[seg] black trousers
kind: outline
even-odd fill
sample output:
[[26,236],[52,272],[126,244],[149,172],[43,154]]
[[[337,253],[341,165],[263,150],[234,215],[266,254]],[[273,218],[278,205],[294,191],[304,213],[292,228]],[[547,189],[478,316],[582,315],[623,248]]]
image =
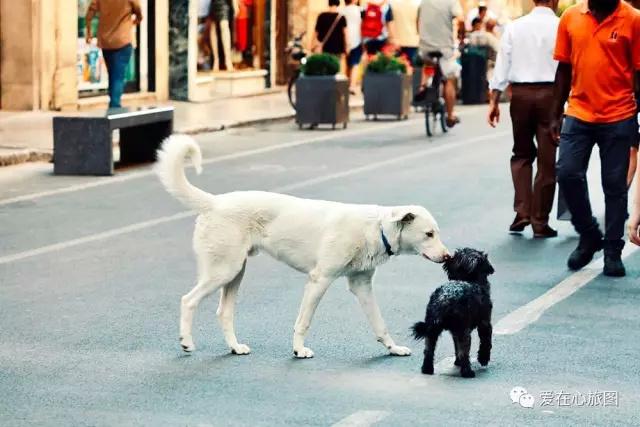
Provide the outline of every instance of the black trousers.
[[600,151],[602,184],[605,196],[605,250],[620,252],[624,246],[625,222],[628,216],[627,204],[628,192],[626,180],[629,161],[629,153],[638,132],[638,119],[634,116],[628,119],[613,123],[598,124],[584,122],[573,117],[566,117],[562,128],[556,172],[559,184],[564,194],[568,208],[572,216],[572,223],[579,235],[587,235],[596,233],[599,227],[597,220],[593,216],[589,196],[586,174],[593,147],[597,143]]

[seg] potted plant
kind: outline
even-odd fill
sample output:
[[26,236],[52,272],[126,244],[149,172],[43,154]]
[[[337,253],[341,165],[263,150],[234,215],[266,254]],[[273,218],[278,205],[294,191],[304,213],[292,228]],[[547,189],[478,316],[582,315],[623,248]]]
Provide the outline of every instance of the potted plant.
[[319,124],[330,124],[335,128],[336,124],[341,123],[345,129],[349,118],[349,83],[345,76],[339,75],[340,65],[338,58],[328,54],[315,54],[308,57],[302,66],[300,76],[296,82],[296,100],[295,104],[296,114],[296,121],[301,128],[303,124],[309,124],[313,127]]
[[412,98],[412,79],[408,72],[410,67],[405,60],[381,53],[368,64],[363,80],[364,110],[366,118],[372,114],[376,119],[378,115],[393,115],[400,119],[408,117]]

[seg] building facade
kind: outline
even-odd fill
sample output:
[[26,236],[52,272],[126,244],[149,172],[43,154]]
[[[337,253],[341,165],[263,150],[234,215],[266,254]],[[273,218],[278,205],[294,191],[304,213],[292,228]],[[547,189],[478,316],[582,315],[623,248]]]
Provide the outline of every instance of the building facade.
[[[218,43],[225,39],[220,30],[229,31],[225,47],[218,48],[218,67],[213,67],[215,59],[209,58],[209,68],[203,66],[202,38],[203,32],[202,11],[206,5],[208,11],[211,0],[140,0],[144,18],[134,35],[134,52],[127,70],[124,105],[145,104],[170,100],[199,101],[264,91],[285,78],[284,51],[288,38],[288,0],[224,0],[231,11],[225,26],[214,19]],[[102,54],[95,42],[86,44],[84,34],[85,22],[84,17],[89,0],[0,0],[0,110],[72,110],[107,107],[107,76]],[[205,41],[211,49],[210,35]],[[231,63],[231,69],[219,65]]]

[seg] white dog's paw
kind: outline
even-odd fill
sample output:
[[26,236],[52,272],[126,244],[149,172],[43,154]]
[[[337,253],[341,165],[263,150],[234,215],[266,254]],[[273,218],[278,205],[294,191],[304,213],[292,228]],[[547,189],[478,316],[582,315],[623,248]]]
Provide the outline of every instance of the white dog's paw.
[[302,349],[298,350],[294,349],[294,353],[295,357],[301,359],[310,358],[314,357],[314,354],[312,350],[308,348],[304,347]]
[[393,345],[395,346],[390,347],[389,350],[390,354],[396,356],[407,356],[411,355],[411,351],[408,347]]
[[242,344],[237,344],[236,346],[231,348],[231,352],[236,355],[246,355],[251,353],[251,350],[249,346]]
[[183,351],[189,353],[193,352],[195,349],[195,345],[193,341],[192,337],[181,337],[180,340],[180,344],[182,348]]

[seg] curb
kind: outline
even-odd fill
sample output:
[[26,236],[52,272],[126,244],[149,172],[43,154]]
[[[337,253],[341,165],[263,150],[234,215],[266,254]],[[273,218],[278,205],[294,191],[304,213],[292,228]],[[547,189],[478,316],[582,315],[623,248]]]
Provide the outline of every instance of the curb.
[[188,128],[177,128],[176,131],[180,133],[191,135],[222,131],[227,129],[250,126],[253,125],[286,121],[295,118],[295,112],[274,116],[256,119],[230,122],[228,123],[215,126],[199,126]]
[[50,162],[53,158],[52,153],[27,149],[2,149],[2,151],[10,151],[6,153],[0,153],[0,167],[10,166],[30,162]]
[[[258,118],[231,122],[214,126],[196,126],[189,128],[184,128],[176,127],[176,132],[183,133],[190,135],[196,135],[204,133],[218,132],[228,129],[263,124],[281,122],[290,120],[295,117],[295,111],[292,112],[269,117]],[[24,148],[17,148],[13,149],[9,147],[4,148],[0,147],[0,167],[15,165],[23,163],[40,161],[49,162],[53,160],[53,152],[40,151]],[[350,106],[351,111],[355,110],[357,111],[363,109],[363,102],[358,103]],[[10,151],[4,155],[1,151]]]

